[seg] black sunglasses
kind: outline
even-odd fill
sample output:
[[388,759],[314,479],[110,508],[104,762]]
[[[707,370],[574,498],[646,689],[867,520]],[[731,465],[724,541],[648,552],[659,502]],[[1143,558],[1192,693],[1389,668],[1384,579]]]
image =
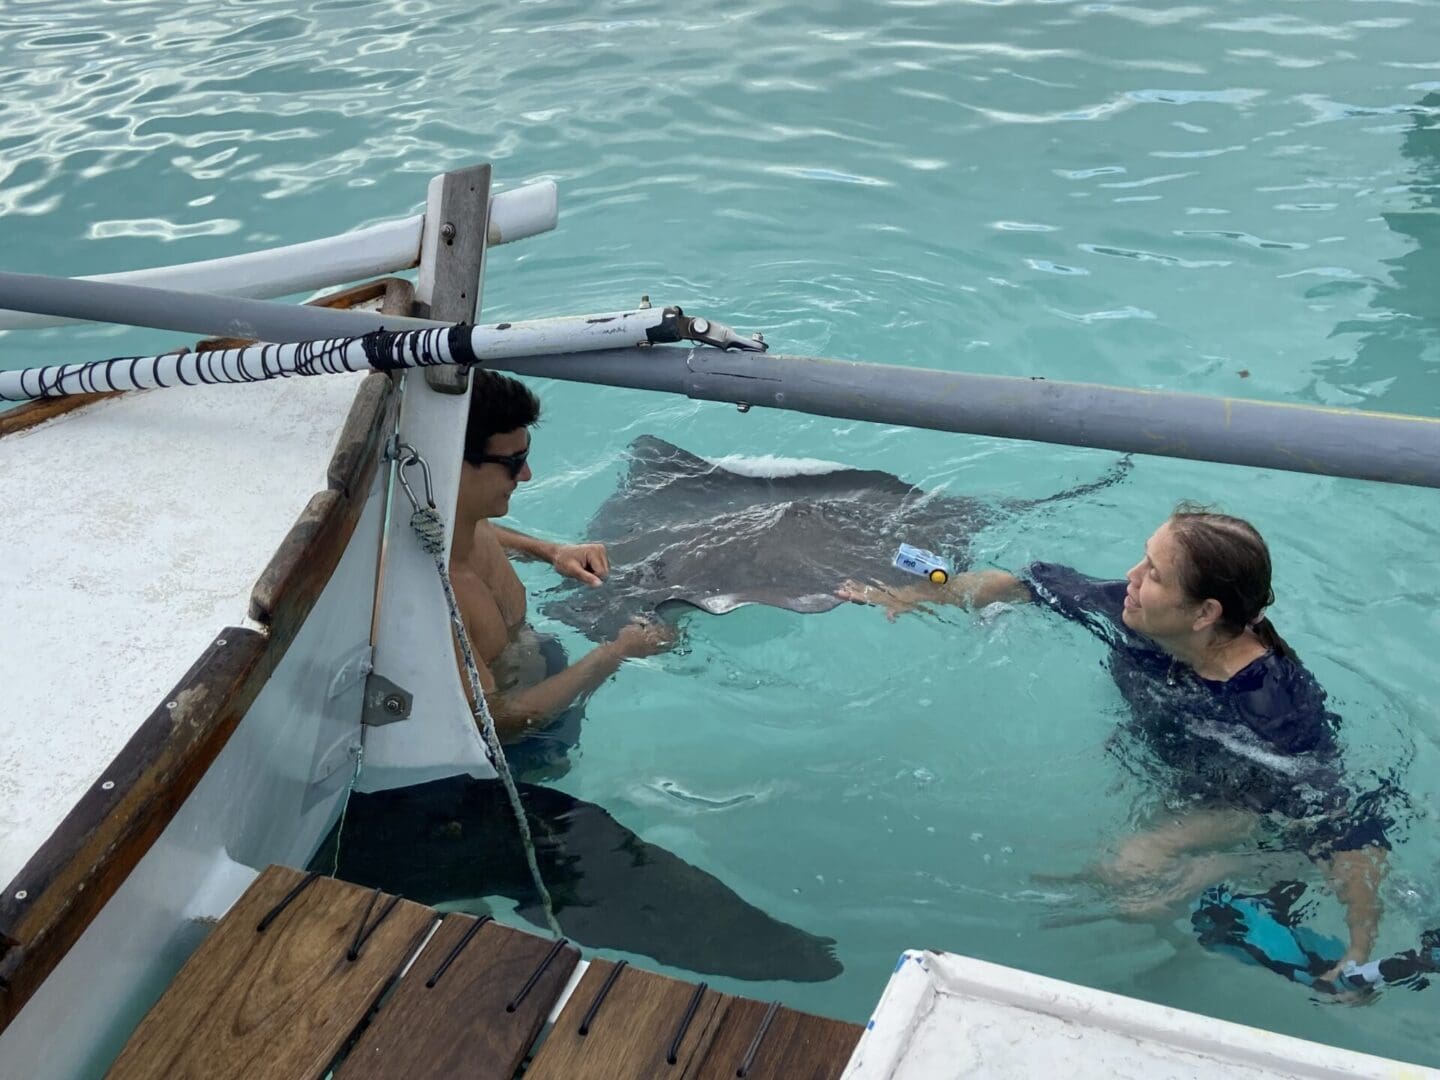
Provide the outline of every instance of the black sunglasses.
[[531,447],[527,446],[525,450],[517,454],[507,455],[482,454],[473,459],[473,464],[492,463],[499,464],[506,467],[512,480],[517,479],[525,467]]

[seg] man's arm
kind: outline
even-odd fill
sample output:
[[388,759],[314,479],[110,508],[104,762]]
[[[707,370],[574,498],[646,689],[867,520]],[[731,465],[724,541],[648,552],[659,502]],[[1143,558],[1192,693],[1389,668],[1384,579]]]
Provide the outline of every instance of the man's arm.
[[491,522],[495,535],[504,549],[524,558],[536,559],[549,563],[562,575],[574,578],[593,587],[600,585],[609,572],[608,557],[602,544],[594,543],[569,545],[542,540]]
[[835,592],[840,598],[859,603],[873,604],[885,607],[891,621],[900,614],[928,604],[945,604],[978,609],[995,602],[1028,602],[1033,598],[1030,590],[1020,579],[1007,572],[988,570],[958,574],[941,586],[927,581],[896,587],[868,585],[852,580],[846,582]]
[[598,646],[574,664],[532,686],[501,694],[491,694],[489,704],[502,742],[515,740],[553,719],[579,699],[594,691],[628,659],[653,655],[671,648],[675,639],[674,629],[665,623],[636,622],[624,627],[613,641]]

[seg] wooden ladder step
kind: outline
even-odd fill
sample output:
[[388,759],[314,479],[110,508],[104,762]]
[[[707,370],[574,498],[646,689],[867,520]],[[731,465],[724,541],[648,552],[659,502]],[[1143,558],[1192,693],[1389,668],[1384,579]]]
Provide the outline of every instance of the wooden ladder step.
[[462,915],[451,915],[447,917],[338,1069],[334,1080],[418,1080],[425,1077],[465,1077],[469,1080],[511,1080],[580,959],[577,947]]
[[[199,947],[131,1037],[107,1075],[118,1080],[137,1078],[311,1078],[322,1074],[434,923],[435,914],[430,909],[348,884],[282,867],[270,867],[256,879],[216,930]],[[357,953],[351,953],[358,937],[363,938]]]

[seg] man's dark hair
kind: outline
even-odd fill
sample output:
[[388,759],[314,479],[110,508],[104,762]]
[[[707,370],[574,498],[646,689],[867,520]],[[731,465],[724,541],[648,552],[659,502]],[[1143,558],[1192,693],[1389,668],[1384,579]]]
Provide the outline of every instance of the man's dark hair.
[[473,381],[463,455],[465,461],[479,465],[490,436],[537,424],[540,417],[541,407],[539,399],[519,381],[489,370],[477,369],[470,374]]

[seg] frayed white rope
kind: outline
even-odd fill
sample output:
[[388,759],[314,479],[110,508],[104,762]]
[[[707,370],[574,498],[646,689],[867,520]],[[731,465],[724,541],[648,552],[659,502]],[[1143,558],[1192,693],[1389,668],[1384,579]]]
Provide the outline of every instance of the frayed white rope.
[[410,522],[424,550],[434,558],[449,609],[450,618],[460,645],[466,676],[474,706],[474,716],[482,738],[485,753],[503,783],[520,832],[530,873],[541,900],[547,924],[557,937],[564,936],[554,915],[552,901],[540,873],[528,822],[499,739],[480,681],[471,644],[462,620],[447,567],[444,524],[434,507],[419,507],[412,515]]

